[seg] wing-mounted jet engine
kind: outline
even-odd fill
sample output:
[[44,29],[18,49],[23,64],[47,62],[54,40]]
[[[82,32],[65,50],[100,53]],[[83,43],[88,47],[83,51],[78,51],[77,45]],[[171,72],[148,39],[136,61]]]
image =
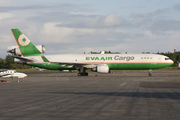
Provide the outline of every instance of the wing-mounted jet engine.
[[92,71],[102,73],[110,73],[109,66],[105,64],[100,64],[96,66],[97,67],[92,68]]

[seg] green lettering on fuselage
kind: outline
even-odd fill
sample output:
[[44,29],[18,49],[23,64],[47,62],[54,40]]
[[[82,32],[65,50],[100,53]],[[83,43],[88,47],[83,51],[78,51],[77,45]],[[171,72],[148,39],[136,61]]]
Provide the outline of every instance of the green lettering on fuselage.
[[108,57],[108,60],[112,60],[112,57]]
[[112,60],[112,57],[86,57],[86,60],[104,60],[102,61],[108,60]]
[[91,60],[94,60],[95,58],[96,57],[91,57]]
[[103,57],[102,56],[100,60],[104,60],[105,62],[105,58]]
[[97,58],[96,56],[95,60],[99,60],[98,56]]
[[86,60],[90,60],[90,57],[86,57]]

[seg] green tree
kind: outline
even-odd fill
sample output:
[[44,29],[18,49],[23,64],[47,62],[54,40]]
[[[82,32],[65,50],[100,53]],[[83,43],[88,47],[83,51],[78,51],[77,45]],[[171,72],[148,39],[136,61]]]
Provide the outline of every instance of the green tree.
[[11,55],[6,55],[5,61],[6,59],[6,64],[5,64],[7,69],[13,68],[12,67],[12,65],[15,64],[14,59]]

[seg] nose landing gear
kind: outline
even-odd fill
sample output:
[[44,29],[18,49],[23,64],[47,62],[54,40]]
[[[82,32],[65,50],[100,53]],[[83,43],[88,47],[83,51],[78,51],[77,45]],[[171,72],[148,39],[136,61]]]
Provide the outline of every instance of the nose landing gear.
[[152,69],[149,69],[149,74],[147,75],[152,76],[152,72],[151,74]]
[[147,75],[151,76],[153,75],[149,72],[149,74]]

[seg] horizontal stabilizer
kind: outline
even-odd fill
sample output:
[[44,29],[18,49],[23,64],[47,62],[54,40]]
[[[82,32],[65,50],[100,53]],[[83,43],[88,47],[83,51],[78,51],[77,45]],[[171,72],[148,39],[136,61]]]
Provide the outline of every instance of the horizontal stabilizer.
[[18,46],[9,46],[8,45],[7,50],[11,50],[15,48],[18,48]]
[[22,57],[18,56],[12,56],[15,58],[21,60],[19,61],[28,62],[33,62],[34,60]]

